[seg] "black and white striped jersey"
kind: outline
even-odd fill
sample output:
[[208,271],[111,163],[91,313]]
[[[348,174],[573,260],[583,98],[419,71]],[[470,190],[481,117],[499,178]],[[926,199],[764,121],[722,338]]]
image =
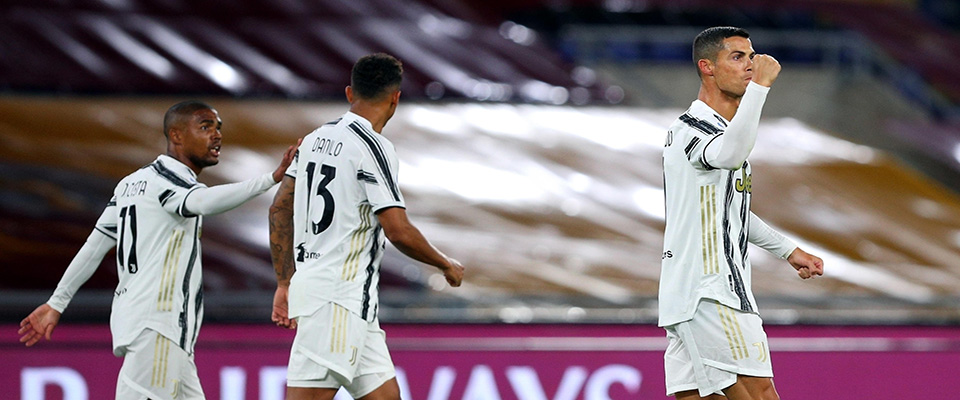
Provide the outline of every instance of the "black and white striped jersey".
[[756,312],[756,304],[751,288],[751,269],[747,250],[751,195],[751,165],[745,161],[736,169],[722,169],[711,166],[706,150],[713,141],[722,136],[730,123],[702,101],[697,100],[669,127],[663,157],[666,221],[659,295],[659,326],[665,326],[691,319],[699,299],[708,298],[744,312]]
[[385,241],[376,213],[384,208],[405,206],[397,181],[399,164],[394,146],[388,139],[374,131],[369,120],[348,111],[339,119],[323,125],[305,137],[298,150],[297,158],[287,171],[287,175],[296,179],[294,198],[294,256],[296,268],[289,291],[290,318],[310,314],[327,302],[333,302],[369,321],[375,319],[377,311],[379,274]]

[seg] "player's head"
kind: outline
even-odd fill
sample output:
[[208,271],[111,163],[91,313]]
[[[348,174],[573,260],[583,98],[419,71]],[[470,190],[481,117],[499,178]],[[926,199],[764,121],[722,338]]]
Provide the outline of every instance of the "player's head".
[[369,101],[378,101],[399,91],[403,72],[402,63],[394,57],[384,53],[375,53],[360,58],[353,67],[351,75],[351,86],[354,96]]
[[178,103],[168,109],[164,117],[164,132],[168,145],[168,155],[179,160],[198,173],[204,167],[215,165],[219,162],[220,149],[222,136],[220,131],[222,123],[217,111],[207,103],[192,100]]
[[725,47],[726,39],[733,37],[739,37],[745,39],[749,39],[750,35],[745,29],[728,26],[720,26],[707,29],[698,34],[693,43],[693,62],[697,67],[698,75],[703,75],[699,65],[700,60],[708,60],[713,63],[717,62],[718,56]]

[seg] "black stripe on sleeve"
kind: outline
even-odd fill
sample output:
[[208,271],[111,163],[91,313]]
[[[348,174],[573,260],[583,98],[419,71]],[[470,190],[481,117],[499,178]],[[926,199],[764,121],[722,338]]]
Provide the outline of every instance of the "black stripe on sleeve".
[[691,154],[697,145],[698,144],[700,143],[701,139],[698,137],[694,136],[689,142],[685,148],[685,153],[689,159]]
[[372,133],[368,132],[359,123],[355,122],[350,124],[350,128],[366,145],[372,154],[377,164],[378,168],[386,181],[385,183],[390,190],[395,201],[400,201],[399,189],[393,179],[390,168],[389,162],[379,141],[374,137]]

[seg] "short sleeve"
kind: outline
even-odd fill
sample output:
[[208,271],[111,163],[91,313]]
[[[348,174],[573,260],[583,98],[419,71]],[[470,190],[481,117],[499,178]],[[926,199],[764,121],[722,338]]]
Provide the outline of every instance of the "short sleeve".
[[295,153],[294,159],[289,166],[285,172],[285,176],[287,176],[291,178],[296,179],[297,175],[299,159],[299,155],[300,153],[298,148]]
[[362,158],[357,171],[357,177],[374,212],[389,207],[405,207],[403,198],[397,183],[399,165],[395,152],[392,147],[384,146],[370,151]]

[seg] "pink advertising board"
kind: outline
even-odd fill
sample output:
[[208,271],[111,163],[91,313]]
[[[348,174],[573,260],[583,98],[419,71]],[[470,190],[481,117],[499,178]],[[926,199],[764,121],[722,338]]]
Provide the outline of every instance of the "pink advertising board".
[[[385,325],[403,396],[410,400],[546,400],[665,399],[661,353],[666,344],[662,329],[645,325]],[[884,327],[768,326],[777,388],[783,398],[832,399],[874,399],[953,398],[960,389],[960,327]],[[64,324],[58,328],[52,340],[27,349],[17,342],[15,325],[0,325],[6,339],[0,343],[0,399],[45,400],[112,399],[120,360],[111,355],[108,327]],[[197,364],[208,400],[274,400],[283,398],[285,366],[293,333],[268,325],[205,325],[197,349]]]

